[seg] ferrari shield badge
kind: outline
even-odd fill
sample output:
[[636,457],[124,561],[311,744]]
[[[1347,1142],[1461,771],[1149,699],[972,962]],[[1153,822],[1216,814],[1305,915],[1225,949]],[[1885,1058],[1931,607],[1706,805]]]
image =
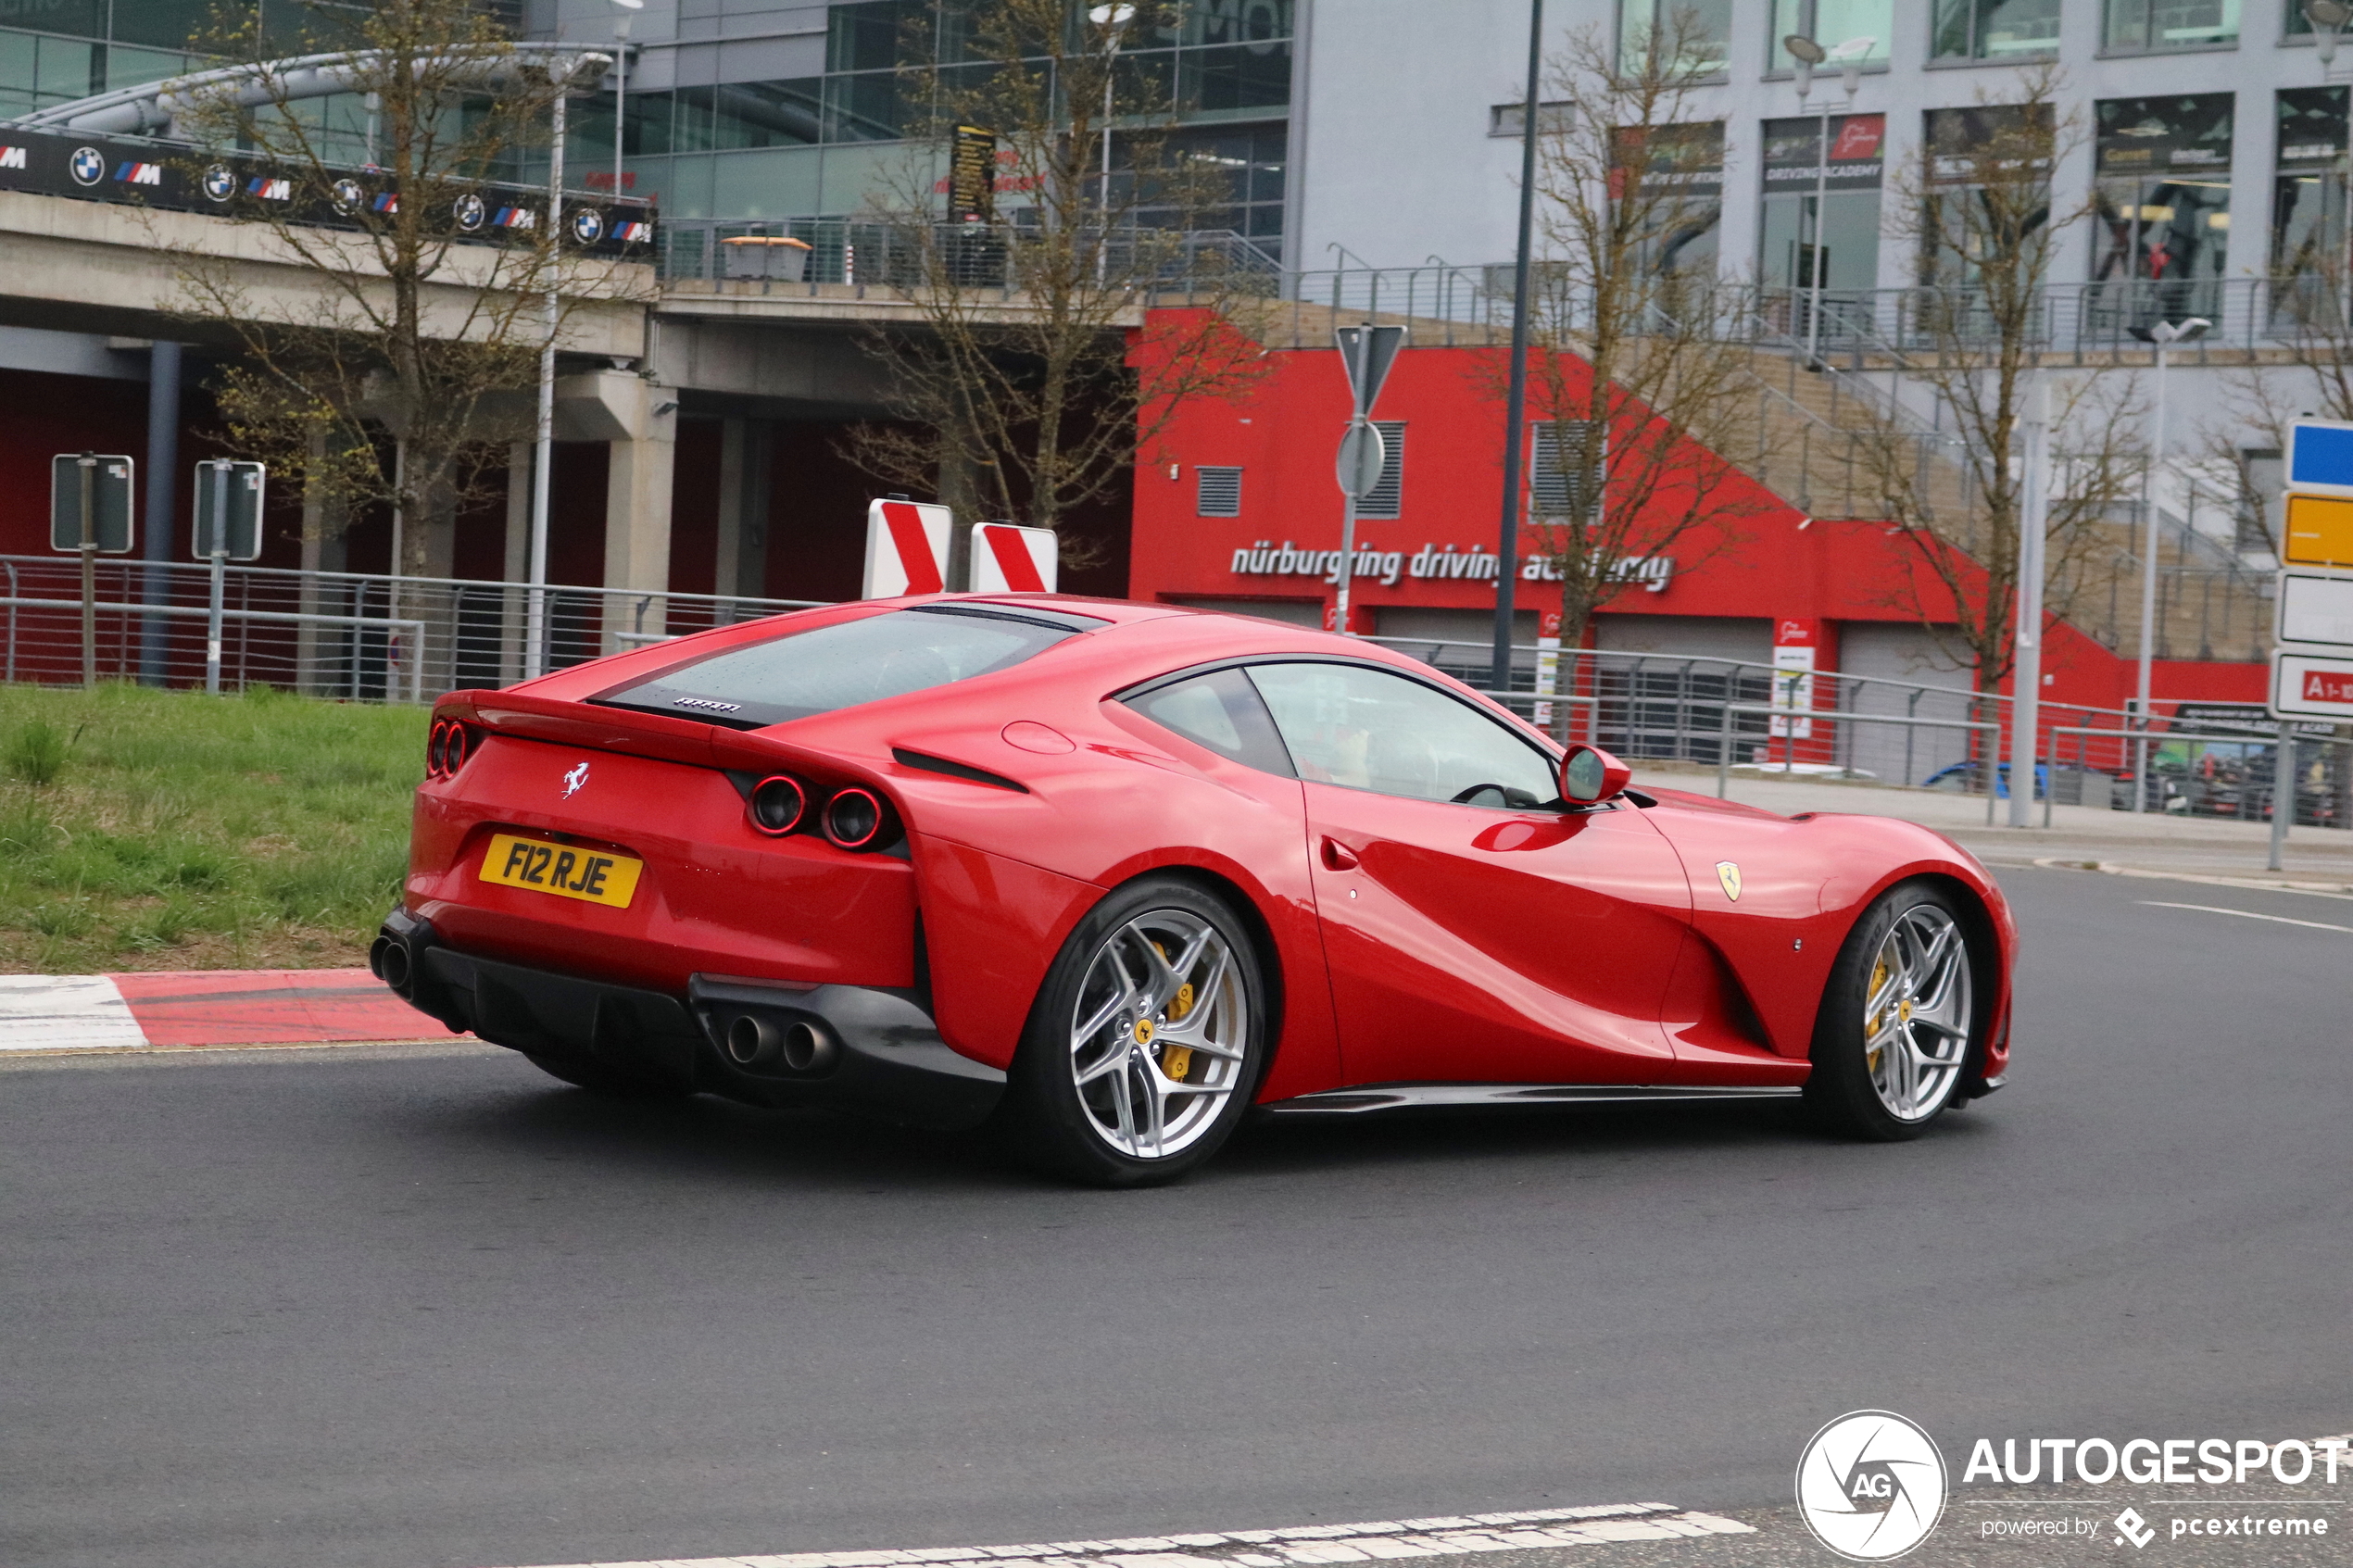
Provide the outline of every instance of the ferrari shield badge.
[[1741,897],[1742,887],[1742,873],[1737,864],[1730,860],[1717,863],[1716,872],[1728,899],[1737,902]]

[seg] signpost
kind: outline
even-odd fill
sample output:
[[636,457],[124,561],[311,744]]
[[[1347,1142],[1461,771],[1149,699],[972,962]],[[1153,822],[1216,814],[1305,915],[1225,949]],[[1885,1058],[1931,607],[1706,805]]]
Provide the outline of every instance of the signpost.
[[2284,843],[2294,815],[2296,797],[2296,721],[2316,720],[2335,723],[2353,721],[2353,422],[2302,420],[2291,426],[2286,456],[2287,490],[2284,499],[2269,709],[2281,721],[2274,769],[2269,870],[2282,870]]
[[1345,499],[1340,558],[1337,576],[1336,631],[1351,633],[1351,594],[1358,503],[1378,484],[1387,458],[1385,441],[1368,418],[1407,333],[1404,326],[1378,326],[1368,321],[1360,326],[1337,328],[1334,332],[1353,396],[1353,412],[1336,456],[1336,478]]
[[132,489],[135,465],[130,456],[86,453],[56,455],[52,461],[52,549],[80,553],[84,689],[94,689],[96,675],[94,561],[96,554],[128,554],[133,544]]
[[265,465],[222,458],[199,462],[195,469],[193,555],[211,563],[207,643],[206,690],[214,694],[220,690],[224,608],[225,563],[232,558],[245,563],[258,558],[261,551],[261,521],[266,478]]

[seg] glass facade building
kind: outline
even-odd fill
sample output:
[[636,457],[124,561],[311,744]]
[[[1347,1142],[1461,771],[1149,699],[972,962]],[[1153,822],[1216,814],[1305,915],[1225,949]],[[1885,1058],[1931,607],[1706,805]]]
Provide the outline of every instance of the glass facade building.
[[176,75],[204,63],[196,49],[212,16],[211,0],[0,0],[0,118],[15,117],[102,93]]
[[[676,39],[643,41],[633,67],[650,89],[628,93],[622,135],[628,188],[658,198],[665,218],[756,220],[849,217],[873,205],[893,205],[937,183],[934,148],[918,138],[934,107],[918,95],[957,88],[960,73],[980,69],[963,8],[925,0],[868,0],[778,9],[774,0],[680,0]],[[1160,102],[1174,123],[1174,151],[1219,176],[1228,206],[1196,222],[1244,234],[1271,254],[1281,252],[1295,0],[1204,0],[1184,6],[1180,24],[1125,40],[1122,69],[1140,96]],[[613,153],[612,99],[584,102],[575,117],[574,154],[590,169],[610,169]]]

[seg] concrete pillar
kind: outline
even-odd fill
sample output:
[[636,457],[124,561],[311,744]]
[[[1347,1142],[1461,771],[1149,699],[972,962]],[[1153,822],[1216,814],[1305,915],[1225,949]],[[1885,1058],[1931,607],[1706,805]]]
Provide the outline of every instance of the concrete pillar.
[[640,637],[663,633],[667,606],[661,596],[668,584],[675,446],[673,419],[662,419],[657,431],[635,439],[615,441],[610,444],[604,583],[608,590],[623,588],[644,592],[606,596],[603,650],[610,653],[642,645]]
[[556,388],[558,435],[564,440],[603,440],[609,445],[601,649],[606,654],[642,645],[642,636],[664,631],[669,567],[677,403],[676,393],[635,372],[610,370],[560,378]]
[[723,421],[720,486],[713,591],[722,597],[759,598],[764,596],[770,493],[771,426],[762,420],[730,419]]
[[742,592],[738,586],[743,524],[747,422],[738,417],[722,420],[713,586],[713,593],[724,600]]

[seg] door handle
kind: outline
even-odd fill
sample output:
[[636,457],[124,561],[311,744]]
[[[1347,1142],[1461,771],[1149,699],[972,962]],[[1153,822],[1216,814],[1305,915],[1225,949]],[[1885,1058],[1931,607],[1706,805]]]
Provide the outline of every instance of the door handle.
[[1331,836],[1324,836],[1321,841],[1321,858],[1326,867],[1333,871],[1348,871],[1357,869],[1359,861],[1355,853]]

